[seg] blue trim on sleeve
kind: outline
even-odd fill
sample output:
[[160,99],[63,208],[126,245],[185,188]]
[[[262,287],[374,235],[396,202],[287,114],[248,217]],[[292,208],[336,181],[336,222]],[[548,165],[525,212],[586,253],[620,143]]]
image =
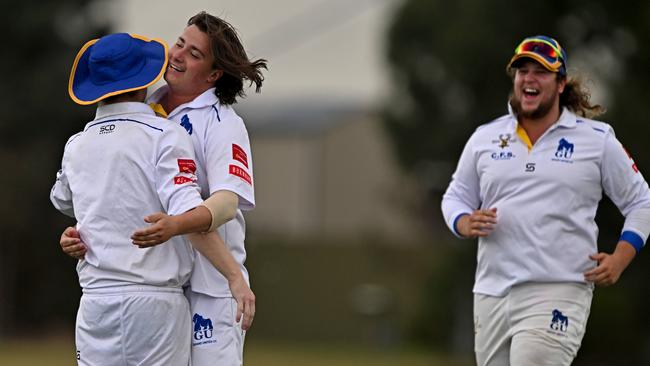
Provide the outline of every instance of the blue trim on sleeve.
[[619,241],[623,240],[633,245],[636,250],[637,253],[639,253],[641,249],[644,245],[644,240],[637,234],[631,231],[624,231],[621,235],[619,239]]
[[470,214],[466,213],[461,213],[455,218],[452,225],[454,233],[459,237],[463,238],[463,236],[458,232],[457,225],[458,220],[463,216],[468,215]]
[[605,133],[605,130],[598,128],[592,127],[593,130],[603,133]]

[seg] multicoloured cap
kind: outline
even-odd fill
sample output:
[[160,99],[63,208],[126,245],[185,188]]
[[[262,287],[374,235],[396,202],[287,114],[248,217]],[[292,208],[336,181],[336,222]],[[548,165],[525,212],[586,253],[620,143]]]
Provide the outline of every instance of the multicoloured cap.
[[514,55],[511,59],[507,67],[509,69],[517,66],[515,62],[523,58],[530,58],[538,62],[543,66],[550,71],[558,73],[563,76],[567,76],[566,67],[567,56],[565,51],[555,39],[541,35],[525,38],[517,47]]
[[145,88],[153,84],[162,77],[167,65],[167,45],[161,40],[148,38],[133,34],[117,33],[87,42],[78,53],[73,65],[70,76],[68,89],[70,97],[78,104],[85,105],[94,103],[114,95]]

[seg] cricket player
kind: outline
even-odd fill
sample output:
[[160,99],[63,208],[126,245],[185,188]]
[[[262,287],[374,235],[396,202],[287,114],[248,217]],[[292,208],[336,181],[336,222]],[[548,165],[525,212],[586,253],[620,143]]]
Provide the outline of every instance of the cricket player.
[[[253,164],[248,134],[242,120],[230,106],[243,94],[244,80],[255,83],[257,92],[261,88],[263,79],[261,69],[266,67],[266,60],[250,61],[234,28],[222,19],[202,12],[190,18],[187,26],[169,52],[170,63],[165,75],[167,85],[156,91],[149,99],[159,113],[183,126],[192,139],[197,157],[197,178],[205,200],[204,204],[210,211],[211,226],[225,242],[236,265],[235,270],[217,270],[201,255],[197,255],[189,289],[186,293],[190,301],[193,324],[192,359],[193,365],[242,365],[243,359],[244,331],[250,327],[255,311],[254,296],[247,285],[233,286],[232,278],[243,277],[248,284],[248,273],[244,265],[246,254],[244,246],[245,224],[242,211],[254,208]],[[154,213],[145,219],[154,225],[134,232],[133,243],[142,247],[157,245],[178,234],[183,225],[176,216]],[[83,256],[83,243],[70,237],[71,231],[67,229],[60,242],[69,255]],[[191,237],[193,244],[198,238]]]
[[[602,112],[602,107],[589,104],[589,94],[579,81],[568,76],[566,52],[555,39],[545,36],[525,38],[516,48],[507,68],[513,82],[508,114],[477,128],[465,146],[450,184],[443,198],[442,209],[446,222],[454,234],[462,238],[478,238],[477,268],[474,288],[475,350],[478,365],[570,365],[579,350],[589,315],[594,284],[605,286],[613,284],[644,245],[650,231],[650,191],[646,182],[608,124],[590,119]],[[614,253],[598,252],[597,241],[598,228],[594,220],[598,204],[604,192],[615,203],[626,219]]]
[[83,131],[71,137],[65,146],[62,164],[50,196],[55,207],[65,214],[77,219],[77,231],[86,244],[85,260],[78,262],[77,271],[83,292],[77,316],[76,329],[77,360],[79,365],[188,365],[190,360],[189,305],[180,287],[189,279],[193,262],[192,248],[181,238],[171,239],[168,245],[140,250],[132,245],[129,235],[141,224],[141,217],[153,210],[164,211],[194,223],[194,215],[208,212],[205,207],[194,208],[202,203],[196,179],[196,165],[192,144],[184,129],[171,121],[157,117],[144,101],[147,88],[162,76],[167,66],[167,46],[161,41],[120,32],[87,42],[78,53],[72,68],[68,93],[76,103],[84,105],[98,103],[95,119],[87,124]]

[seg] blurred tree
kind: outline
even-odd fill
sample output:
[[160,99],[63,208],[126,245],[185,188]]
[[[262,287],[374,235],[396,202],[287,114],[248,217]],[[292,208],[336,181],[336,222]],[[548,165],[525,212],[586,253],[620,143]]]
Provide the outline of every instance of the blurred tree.
[[[640,171],[650,174],[650,150],[646,141],[650,133],[650,112],[645,105],[650,93],[645,85],[649,80],[650,50],[644,46],[650,43],[650,2],[635,0],[622,4],[608,1],[564,0],[524,2],[465,0],[452,1],[406,0],[398,10],[389,30],[387,56],[393,73],[394,87],[385,113],[385,126],[394,143],[396,152],[405,170],[415,175],[429,191],[428,211],[434,213],[433,230],[445,230],[439,210],[440,197],[447,185],[465,143],[475,128],[507,112],[506,105],[511,86],[505,67],[517,43],[528,35],[545,34],[557,38],[568,52],[569,74],[582,76],[592,90],[594,100],[608,108],[608,113],[600,118],[612,124],[618,136],[635,158]],[[650,344],[650,335],[634,319],[648,320],[648,316],[638,312],[646,303],[639,294],[647,292],[649,286],[640,278],[647,278],[650,273],[648,254],[643,252],[624,276],[616,293],[625,292],[627,302],[602,304],[598,302],[600,291],[596,292],[594,308],[606,313],[592,313],[592,317],[611,316],[608,312],[630,311],[637,317],[620,317],[616,327],[631,330],[627,341],[638,344],[638,337]],[[601,223],[601,249],[609,250],[616,240],[622,223],[621,215],[606,199],[598,214],[597,221]],[[583,349],[596,361],[608,341],[621,343],[620,334],[610,333],[609,337],[587,332]],[[649,356],[633,352],[628,348],[615,351],[617,356],[626,355],[633,364],[650,364]],[[613,292],[602,290],[604,298]]]
[[67,94],[69,71],[78,50],[85,42],[107,32],[106,1],[72,0],[43,1],[23,0],[14,3],[0,12],[0,25],[8,40],[0,62],[3,75],[0,101],[4,116],[0,122],[0,163],[9,170],[0,184],[0,219],[2,242],[0,249],[0,336],[21,333],[41,333],[47,324],[65,319],[69,321],[73,319],[79,292],[72,259],[64,257],[58,246],[59,235],[65,226],[72,223],[52,208],[48,195],[58,169],[66,138],[82,129],[85,122],[92,118],[93,108],[81,108],[72,103]]

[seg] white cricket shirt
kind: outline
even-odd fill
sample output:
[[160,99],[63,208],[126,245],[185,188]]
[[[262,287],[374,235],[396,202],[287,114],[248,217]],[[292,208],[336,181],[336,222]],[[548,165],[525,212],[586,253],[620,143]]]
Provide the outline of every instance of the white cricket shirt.
[[77,228],[88,249],[84,259],[77,266],[80,284],[85,290],[135,284],[174,287],[180,287],[188,280],[192,267],[193,258],[190,245],[181,237],[174,237],[164,244],[143,250],[132,244],[130,237],[135,230],[147,225],[142,218],[154,212],[163,211],[172,215],[182,213],[202,203],[195,175],[194,153],[190,140],[184,130],[174,123],[156,116],[145,103],[117,103],[98,107],[95,120],[88,123],[83,131],[71,137],[65,147],[61,168],[50,195],[51,200],[56,208],[77,220]]
[[[244,243],[245,239],[245,222],[241,211],[254,209],[255,204],[254,195],[253,164],[248,133],[243,121],[230,106],[221,106],[213,88],[206,91],[192,101],[179,106],[168,114],[168,118],[183,126],[192,139],[197,159],[197,176],[202,196],[206,198],[216,191],[223,190],[231,191],[239,196],[239,207],[235,218],[216,229],[238,263],[247,282],[249,278],[247,270],[244,265],[246,254]],[[195,266],[190,280],[193,291],[216,297],[232,297],[226,278],[204,257],[196,251]],[[147,102],[156,103],[168,92],[168,86],[163,86],[151,95]]]
[[494,232],[478,241],[477,267],[474,292],[494,296],[504,296],[513,285],[524,282],[585,282],[583,273],[597,265],[588,255],[598,253],[597,242],[598,228],[594,220],[598,204],[604,190],[626,218],[622,238],[630,242],[639,250],[644,244],[650,231],[650,191],[646,182],[608,124],[579,117],[564,108],[558,121],[547,130],[530,149],[525,134],[518,133],[518,122],[512,113],[478,128],[467,142],[449,186],[443,197],[442,210],[448,226],[457,235],[455,225],[458,218],[477,209],[497,208],[497,222]]

